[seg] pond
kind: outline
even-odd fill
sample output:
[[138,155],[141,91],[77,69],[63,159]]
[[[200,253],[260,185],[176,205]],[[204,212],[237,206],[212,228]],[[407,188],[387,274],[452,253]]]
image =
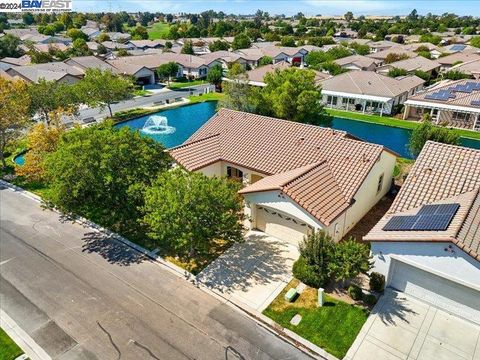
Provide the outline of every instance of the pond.
[[[118,127],[127,126],[132,128],[141,130],[153,120],[152,117],[158,117],[157,121],[161,121],[163,116],[167,118],[168,124],[162,124],[169,126],[174,127],[175,131],[171,133],[167,130],[159,134],[153,134],[144,129],[144,134],[151,137],[160,142],[167,148],[173,147],[179,145],[185,141],[209,119],[216,112],[216,102],[212,101],[165,110],[154,114],[127,121],[117,125]],[[331,122],[324,124],[324,126],[339,130],[343,130],[361,139],[366,141],[383,145],[406,158],[412,158],[408,148],[411,130],[358,121],[339,117],[334,117]],[[461,138],[460,145],[480,149],[480,140]]]
[[[181,144],[186,140],[206,122],[210,118],[215,114],[217,102],[213,101],[208,101],[202,103],[183,106],[161,111],[157,113],[126,121],[115,125],[118,128],[126,126],[136,130],[140,130],[145,136],[149,136],[163,144],[167,149]],[[333,128],[339,130],[343,130],[361,139],[366,141],[383,145],[406,158],[413,158],[407,149],[411,133],[411,130],[404,129],[359,121],[338,117],[334,117],[332,121],[324,126]],[[465,138],[461,138],[459,143],[463,146],[480,149],[480,140]],[[24,165],[24,156],[21,154],[14,158],[15,164]]]
[[[128,126],[133,129],[139,130],[147,136],[151,137],[157,141],[163,144],[167,149],[181,144],[185,141],[205,123],[210,118],[215,114],[217,102],[212,101],[208,101],[202,103],[177,107],[172,109],[164,110],[157,113],[141,117],[117,124],[116,127],[121,127]],[[163,117],[167,117],[167,123],[165,123]],[[157,120],[152,122],[152,118]],[[147,127],[143,127],[147,124]]]

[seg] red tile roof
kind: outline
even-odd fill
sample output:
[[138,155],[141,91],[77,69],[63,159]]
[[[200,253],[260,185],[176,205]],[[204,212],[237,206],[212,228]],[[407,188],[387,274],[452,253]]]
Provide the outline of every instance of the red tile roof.
[[[409,175],[388,212],[363,239],[369,241],[439,241],[452,242],[480,261],[480,150],[437,143],[429,141],[423,149]],[[446,231],[383,231],[383,227],[393,215],[407,215],[415,214],[424,204],[459,203],[460,207]]]
[[353,200],[354,196],[370,171],[385,149],[381,146],[352,139],[345,132],[253,114],[222,109],[205,124],[182,145],[169,151],[174,159],[190,171],[198,170],[214,162],[223,160],[270,176],[244,189],[262,191],[269,189],[282,189],[294,200],[322,222],[327,223],[340,214]]

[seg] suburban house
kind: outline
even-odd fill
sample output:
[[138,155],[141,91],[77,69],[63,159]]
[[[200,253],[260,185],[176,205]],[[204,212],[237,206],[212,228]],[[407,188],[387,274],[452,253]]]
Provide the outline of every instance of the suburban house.
[[472,60],[455,65],[450,68],[451,71],[457,71],[469,76],[472,78],[476,79],[480,79],[480,56],[476,59]]
[[256,67],[258,64],[258,62],[262,57],[267,56],[271,58],[274,64],[282,61],[297,66],[305,64],[305,57],[309,51],[304,47],[288,47],[268,46],[263,47],[237,50],[237,53],[243,56],[247,61],[253,61],[252,67]]
[[370,42],[368,44],[372,53],[375,53],[383,51],[395,46],[399,46],[400,45],[396,43],[391,41],[385,40],[380,40],[382,41]]
[[421,71],[426,73],[432,76],[436,76],[440,69],[440,63],[426,58],[422,56],[418,56],[416,57],[398,61],[391,63],[378,67],[376,71],[381,74],[387,75],[391,69],[400,69],[405,70],[409,74],[415,74],[415,71]]
[[361,55],[353,55],[345,57],[334,60],[334,63],[341,66],[343,69],[350,70],[373,71],[375,70],[378,64],[377,60]]
[[118,73],[117,69],[101,59],[94,56],[83,56],[81,57],[77,57],[69,58],[63,62],[67,64],[79,68],[84,71],[87,69],[92,68],[99,69],[103,71],[108,70],[114,73]]
[[466,79],[453,81],[449,80],[443,81],[432,87],[427,90],[410,97],[405,103],[404,119],[421,119],[425,113],[429,113],[433,122],[454,127],[471,129],[480,131],[480,80],[474,80]]
[[386,279],[386,285],[420,299],[476,323],[480,322],[480,150],[442,144],[428,141],[423,149],[388,212],[363,239],[370,242],[374,261],[373,271],[383,274]]
[[247,67],[247,60],[240,55],[236,53],[228,51],[222,51],[217,51],[206,54],[199,56],[203,59],[208,63],[212,63],[212,62],[216,61],[221,64],[222,68],[226,70],[234,63],[237,63],[241,65],[245,68]]
[[151,49],[159,49],[164,47],[165,45],[166,40],[130,40],[128,43],[132,45],[134,49],[142,50]]
[[460,52],[438,58],[436,61],[441,64],[441,71],[447,71],[452,68],[452,67],[461,63],[466,63],[475,60],[479,60],[480,58],[480,54],[472,53],[463,53]]
[[249,48],[247,49],[240,49],[234,52],[238,54],[242,57],[242,58],[246,60],[249,67],[254,68],[258,66],[258,61],[265,56],[261,49],[259,48]]
[[80,29],[90,40],[95,38],[99,36],[101,34],[101,30],[97,27],[92,27],[82,26]]
[[316,229],[324,229],[338,241],[389,191],[397,155],[382,146],[361,141],[350,136],[345,132],[253,114],[224,109],[220,110],[183,144],[168,151],[175,161],[189,171],[200,172],[208,176],[225,176],[241,182],[246,186],[240,191],[245,200],[246,228],[257,229],[296,245],[310,232]]
[[23,66],[31,64],[31,57],[28,55],[24,55],[18,58],[8,57],[7,57],[0,59],[0,68],[5,71],[12,67],[21,66]]
[[384,50],[369,54],[367,56],[378,61],[379,65],[383,65],[389,55],[394,54],[404,56],[410,58],[417,57],[418,55],[417,53],[409,50],[404,49],[402,46],[397,45]]
[[72,84],[78,82],[84,75],[84,71],[74,66],[72,66],[62,62],[54,62],[50,63],[38,64],[33,65],[13,67],[5,71],[11,76],[21,78],[26,81],[36,83],[42,78],[48,81],[54,81]]
[[416,76],[408,76],[393,78],[370,71],[350,71],[331,78],[322,82],[322,102],[327,107],[348,110],[360,111],[364,113],[378,113],[381,115],[394,113],[395,106],[403,104],[407,99],[408,96],[414,94],[423,88],[424,80]]
[[[251,70],[246,73],[248,77],[249,84],[253,86],[258,86],[262,87],[266,85],[264,81],[264,77],[269,73],[273,73],[277,70],[281,71],[292,67],[286,62],[278,62],[280,63],[264,65]],[[332,76],[327,73],[325,73],[315,70],[310,70],[315,72],[315,82],[319,83],[323,81],[332,77]],[[304,69],[298,69],[298,71],[304,71]]]

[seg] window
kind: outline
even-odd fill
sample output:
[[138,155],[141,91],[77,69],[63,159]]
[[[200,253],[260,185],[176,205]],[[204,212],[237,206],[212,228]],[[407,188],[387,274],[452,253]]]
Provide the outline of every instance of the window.
[[242,171],[238,169],[233,167],[227,166],[227,177],[235,180],[242,181],[243,179],[243,173]]
[[382,190],[383,186],[384,174],[381,174],[378,180],[377,189],[377,194]]

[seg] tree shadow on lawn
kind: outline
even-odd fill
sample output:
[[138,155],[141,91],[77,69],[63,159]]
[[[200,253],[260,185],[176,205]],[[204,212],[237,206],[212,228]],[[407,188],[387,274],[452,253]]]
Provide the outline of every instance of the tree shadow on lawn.
[[145,255],[125,245],[111,236],[101,232],[96,232],[92,231],[85,234],[82,239],[85,243],[82,247],[82,252],[93,253],[97,253],[110,263],[122,266],[128,266],[134,264],[138,264],[149,259]]
[[372,315],[376,313],[380,320],[385,324],[396,325],[400,322],[410,323],[411,322],[407,319],[407,315],[411,315],[415,316],[420,314],[413,309],[411,305],[412,303],[402,294],[392,290],[386,289],[384,294],[381,296],[386,297],[383,301],[384,301],[380,308],[376,309],[372,312]]
[[245,242],[235,244],[221,256],[205,268],[197,277],[198,281],[222,293],[229,294],[237,290],[246,291],[256,285],[267,285],[273,282],[282,281],[289,281],[293,262],[297,259],[292,254],[297,252],[288,251],[290,245],[287,245],[283,242],[275,239],[266,235],[256,234],[251,234]]

